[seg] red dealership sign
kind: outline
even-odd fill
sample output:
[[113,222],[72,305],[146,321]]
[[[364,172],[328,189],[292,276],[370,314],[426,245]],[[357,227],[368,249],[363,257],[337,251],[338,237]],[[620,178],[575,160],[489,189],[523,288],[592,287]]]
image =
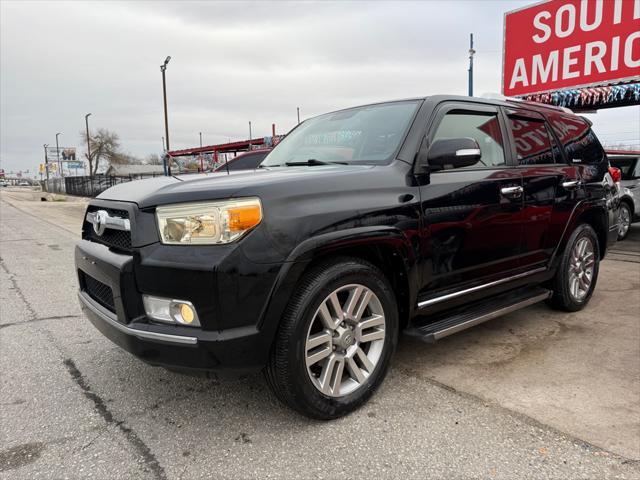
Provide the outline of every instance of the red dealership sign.
[[549,0],[532,6],[506,13],[504,21],[503,92],[506,96],[522,95],[566,88],[608,84],[616,81],[640,79],[640,0]]

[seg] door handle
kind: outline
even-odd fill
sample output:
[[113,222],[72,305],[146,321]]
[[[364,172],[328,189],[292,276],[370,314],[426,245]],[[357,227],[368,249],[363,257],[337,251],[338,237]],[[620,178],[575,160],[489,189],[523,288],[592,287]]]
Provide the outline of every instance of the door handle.
[[500,191],[502,195],[506,197],[517,198],[521,197],[523,193],[523,187],[521,186],[512,186],[508,187],[502,187]]
[[572,189],[577,188],[583,184],[580,180],[570,180],[562,182],[562,187],[566,189]]

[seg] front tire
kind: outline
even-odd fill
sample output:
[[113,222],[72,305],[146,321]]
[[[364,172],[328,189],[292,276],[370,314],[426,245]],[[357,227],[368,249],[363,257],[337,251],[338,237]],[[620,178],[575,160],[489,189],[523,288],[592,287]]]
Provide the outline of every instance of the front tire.
[[333,419],[352,412],[368,400],[385,377],[398,338],[398,313],[394,293],[383,273],[370,263],[354,258],[339,258],[318,265],[306,274],[294,294],[282,319],[265,373],[268,384],[283,403],[309,417],[325,420]]
[[562,257],[556,274],[552,282],[553,294],[549,302],[553,307],[563,310],[572,312],[580,310],[586,306],[592,295],[596,285],[599,269],[599,262],[600,256],[598,238],[592,227],[587,224],[580,224],[570,237]]

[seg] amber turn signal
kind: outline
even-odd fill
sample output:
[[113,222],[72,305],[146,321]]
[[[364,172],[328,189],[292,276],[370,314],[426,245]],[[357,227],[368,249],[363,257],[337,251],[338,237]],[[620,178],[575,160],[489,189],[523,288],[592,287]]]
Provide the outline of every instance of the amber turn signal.
[[229,221],[229,231],[245,231],[259,224],[262,218],[262,214],[260,205],[249,205],[232,207],[227,210]]

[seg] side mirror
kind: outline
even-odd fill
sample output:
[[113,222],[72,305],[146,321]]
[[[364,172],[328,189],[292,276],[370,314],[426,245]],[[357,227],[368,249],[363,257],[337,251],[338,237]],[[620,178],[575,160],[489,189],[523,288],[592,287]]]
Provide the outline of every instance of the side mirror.
[[419,156],[419,161],[428,164],[420,166],[423,168],[427,167],[432,170],[451,169],[472,166],[476,164],[481,158],[481,152],[479,144],[475,139],[463,137],[461,138],[449,138],[436,140],[429,148],[425,155],[423,154]]

